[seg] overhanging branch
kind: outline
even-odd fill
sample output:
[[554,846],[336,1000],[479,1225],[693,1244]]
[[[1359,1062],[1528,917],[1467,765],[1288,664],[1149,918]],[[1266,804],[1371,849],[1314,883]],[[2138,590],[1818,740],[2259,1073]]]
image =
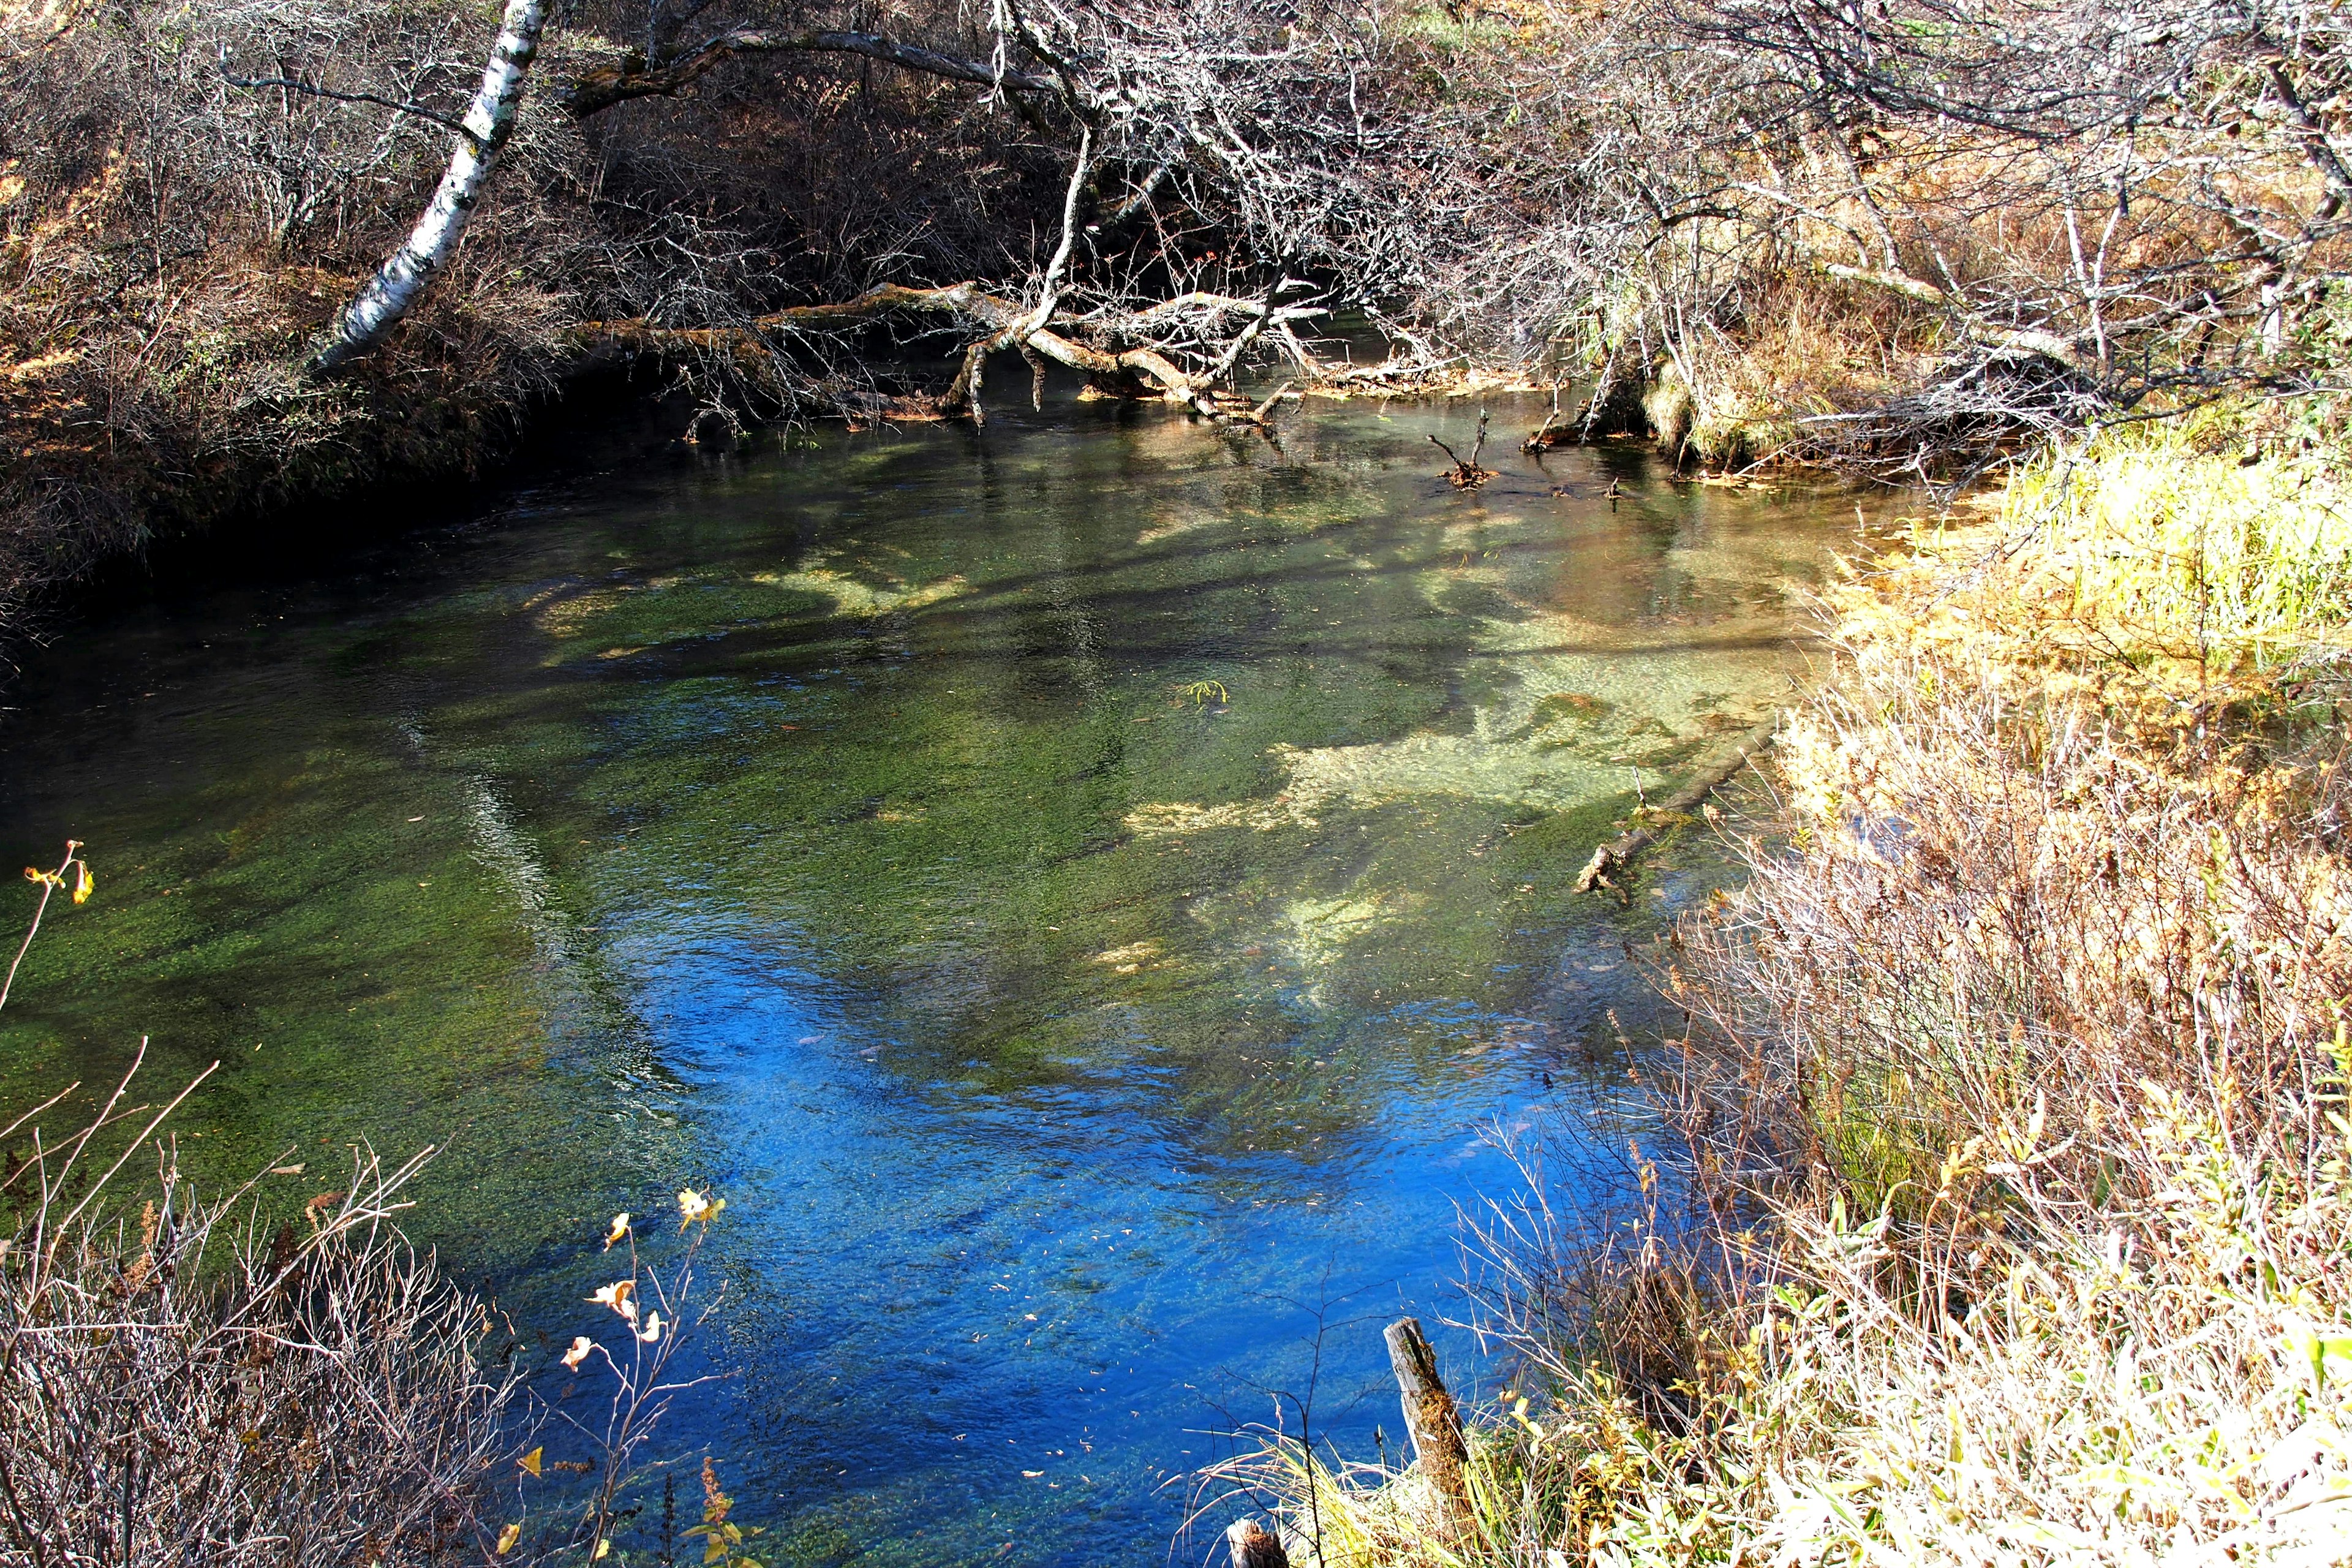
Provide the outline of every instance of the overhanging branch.
[[[663,329],[639,320],[587,322],[574,333],[583,346],[663,353],[681,349],[720,350],[758,348],[770,334],[866,321],[901,313],[944,315],[962,319],[987,332],[986,346],[1024,350],[1101,380],[1150,388],[1162,399],[1218,423],[1262,424],[1244,399],[1229,405],[1199,377],[1189,374],[1157,348],[1097,349],[1034,321],[1035,309],[984,292],[971,282],[935,288],[881,285],[850,300],[789,308],[757,318],[740,328]],[[943,414],[969,413],[967,377],[960,376],[939,405]]]
[[638,54],[583,75],[560,99],[564,110],[581,121],[631,99],[673,95],[733,57],[756,54],[850,54],[950,80],[1024,92],[1059,93],[1062,85],[1051,78],[1033,73],[1006,70],[1001,77],[992,66],[863,32],[825,30],[792,32],[740,26],[654,66]]
[[1902,273],[1832,263],[1824,268],[1829,274],[1841,279],[1866,284],[1949,311],[1960,320],[1972,337],[1990,347],[2048,358],[2068,370],[2081,369],[2081,352],[2076,344],[2054,333],[2035,329],[2011,327],[1985,322],[1961,300],[1948,290]]

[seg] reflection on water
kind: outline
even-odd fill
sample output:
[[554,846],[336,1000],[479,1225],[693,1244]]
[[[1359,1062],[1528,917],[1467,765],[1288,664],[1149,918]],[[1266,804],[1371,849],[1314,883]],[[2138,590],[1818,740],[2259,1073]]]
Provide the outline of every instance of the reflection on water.
[[1305,1391],[1323,1324],[1315,1422],[1359,1454],[1393,1414],[1373,1319],[1445,1310],[1453,1204],[1503,1176],[1478,1130],[1605,1087],[1613,1026],[1643,994],[1623,949],[1707,878],[1691,859],[1630,910],[1570,896],[1570,879],[1613,816],[1787,692],[1791,595],[1822,558],[1822,508],[1678,482],[1615,448],[1517,460],[1475,495],[1448,490],[1423,432],[1465,439],[1475,410],[1352,406],[1294,414],[1284,449],[1137,411],[1063,408],[1031,423],[851,437],[747,460],[635,466],[530,497],[490,522],[404,541],[330,578],[216,592],[96,624],[45,656],[11,724],[0,836],[25,860],[87,838],[102,892],[43,936],[0,1034],[0,1110],[113,1068],[149,1034],[169,1076],[223,1060],[186,1121],[196,1163],[241,1173],[294,1144],[310,1153],[289,1201],[330,1184],[343,1143],[443,1144],[414,1226],[556,1343],[578,1329],[603,1218],[695,1180],[730,1198],[714,1242],[730,1287],[704,1353],[734,1378],[684,1407],[672,1440],[709,1446],[782,1562],[1160,1561],[1219,1426],[1268,1415],[1270,1390]]

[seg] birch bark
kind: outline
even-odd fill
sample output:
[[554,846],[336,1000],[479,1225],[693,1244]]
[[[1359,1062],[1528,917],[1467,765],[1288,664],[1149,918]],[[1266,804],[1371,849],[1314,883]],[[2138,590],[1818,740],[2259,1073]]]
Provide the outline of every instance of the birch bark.
[[538,50],[548,0],[507,0],[501,26],[447,167],[432,200],[408,237],[344,310],[309,364],[312,374],[325,374],[373,350],[409,310],[454,255],[503,149],[510,139],[529,70]]

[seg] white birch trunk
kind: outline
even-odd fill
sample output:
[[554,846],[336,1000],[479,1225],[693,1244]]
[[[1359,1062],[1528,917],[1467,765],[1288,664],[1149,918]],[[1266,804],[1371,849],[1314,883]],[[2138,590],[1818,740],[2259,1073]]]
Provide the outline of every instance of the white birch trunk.
[[314,374],[329,373],[374,349],[409,310],[455,253],[501,153],[511,135],[527,75],[537,52],[548,0],[507,0],[502,25],[447,168],[431,201],[410,235],[345,309],[310,364]]

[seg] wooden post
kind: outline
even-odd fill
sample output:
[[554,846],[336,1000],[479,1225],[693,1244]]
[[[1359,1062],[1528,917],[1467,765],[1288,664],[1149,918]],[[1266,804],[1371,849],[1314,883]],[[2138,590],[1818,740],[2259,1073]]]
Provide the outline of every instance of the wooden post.
[[1384,1335],[1400,1390],[1402,1413],[1420,1466],[1440,1496],[1454,1506],[1467,1501],[1464,1470],[1467,1454],[1459,1413],[1438,1372],[1433,1351],[1416,1319],[1408,1316],[1388,1326]]
[[1245,1518],[1233,1523],[1225,1533],[1231,1554],[1231,1568],[1290,1568],[1286,1552],[1278,1537],[1264,1529],[1255,1520]]

